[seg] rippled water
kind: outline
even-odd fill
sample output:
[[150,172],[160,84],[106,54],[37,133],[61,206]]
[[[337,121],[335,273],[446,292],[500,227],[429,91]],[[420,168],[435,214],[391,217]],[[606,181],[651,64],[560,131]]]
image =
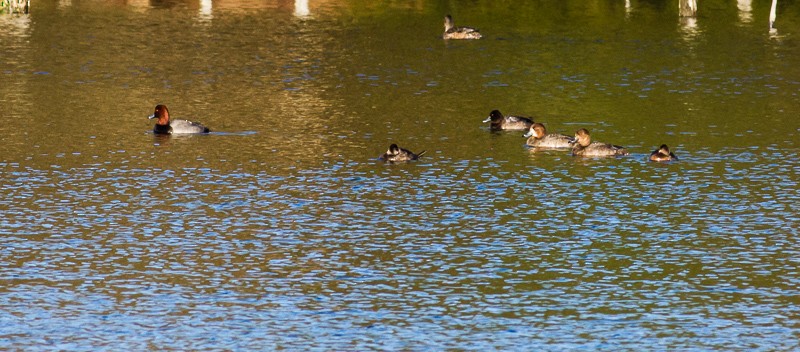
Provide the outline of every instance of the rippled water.
[[[678,18],[672,5],[600,2],[435,4],[311,3],[306,17],[291,4],[247,2],[213,4],[174,2],[123,5],[86,3],[33,4],[30,16],[1,16],[0,127],[4,144],[0,161],[0,273],[0,348],[34,350],[446,350],[798,350],[800,166],[799,162],[800,66],[796,65],[799,14],[790,4],[781,6],[777,33],[765,30],[768,4],[754,3],[750,12],[723,1],[701,3],[701,14],[692,24]],[[581,160],[563,152],[526,149],[522,132],[491,133],[481,121],[495,107],[507,113],[529,114],[559,133],[588,127],[596,139],[628,146],[631,157]],[[198,119],[216,131],[210,135],[165,138],[152,135],[148,116],[156,103],[166,103],[175,117]],[[457,24],[479,26],[486,38],[478,42],[444,42],[439,37],[443,13],[453,13]],[[416,151],[428,150],[419,162],[391,165],[375,160],[392,142]],[[646,162],[647,154],[661,143],[668,143],[682,160],[664,165]]]

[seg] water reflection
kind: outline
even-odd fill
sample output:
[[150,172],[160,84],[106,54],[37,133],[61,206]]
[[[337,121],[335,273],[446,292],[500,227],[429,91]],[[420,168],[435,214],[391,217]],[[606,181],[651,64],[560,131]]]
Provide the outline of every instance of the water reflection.
[[678,0],[679,10],[679,17],[694,17],[697,12],[697,0]]
[[776,19],[777,14],[776,11],[777,4],[777,0],[772,0],[771,5],[769,17],[769,27],[771,31],[775,29],[775,26],[774,26]]
[[737,5],[739,17],[741,22],[745,24],[752,22],[752,0],[737,0]]
[[30,44],[32,29],[32,20],[30,15],[24,15],[4,14],[0,13],[0,42],[2,46],[0,53],[4,65],[0,70],[0,78],[3,82],[0,86],[0,103],[3,107],[0,113],[0,131],[3,135],[4,144],[8,148],[25,145],[25,129],[16,124],[10,124],[11,121],[25,121],[30,113],[32,97],[30,84],[31,80],[35,80],[37,70],[31,65],[30,58],[31,49]]
[[298,17],[305,17],[310,16],[309,1],[307,0],[295,0],[295,5],[294,15]]
[[[789,322],[772,319],[775,311],[798,310],[783,300],[797,291],[788,283],[795,267],[783,258],[794,258],[799,249],[789,240],[797,231],[776,234],[770,230],[797,216],[791,206],[799,198],[781,191],[798,185],[787,169],[790,163],[766,165],[781,154],[752,155],[745,161],[731,161],[702,153],[686,153],[687,163],[654,166],[634,158],[573,163],[571,157],[538,158],[535,164],[477,160],[452,160],[388,168],[360,162],[335,163],[274,176],[271,171],[221,173],[212,168],[91,167],[39,169],[2,164],[2,173],[10,176],[1,202],[11,216],[2,217],[2,228],[12,231],[0,253],[11,277],[0,300],[14,316],[29,318],[55,311],[65,312],[85,326],[105,326],[91,331],[95,343],[108,343],[132,331],[146,340],[167,338],[171,331],[152,331],[166,319],[185,325],[188,336],[212,333],[218,326],[195,316],[213,317],[226,323],[225,336],[261,344],[273,334],[251,336],[245,332],[278,318],[287,335],[314,332],[330,346],[348,345],[356,335],[365,340],[357,346],[370,346],[375,342],[360,324],[342,327],[341,320],[357,320],[370,327],[391,329],[380,337],[394,342],[422,335],[426,340],[461,347],[510,343],[575,344],[574,335],[559,328],[548,332],[548,341],[539,341],[529,326],[567,325],[585,330],[582,344],[626,330],[654,337],[650,344],[664,343],[663,326],[671,326],[675,309],[681,309],[681,327],[718,337],[701,343],[711,347],[742,336],[737,323],[743,316],[765,322],[746,326],[754,343],[764,343],[764,335],[778,342],[789,333]],[[86,333],[25,319],[3,329],[27,329],[31,335],[15,335],[15,341],[26,345],[43,335],[58,339]],[[473,320],[500,325],[497,331],[475,335],[470,327]],[[708,328],[707,301],[714,301],[719,326]],[[219,346],[219,339],[201,339],[197,347]],[[741,295],[769,305],[742,303]],[[27,304],[31,296],[39,302],[34,311]],[[430,324],[434,331],[422,333],[417,328]],[[502,331],[517,330],[510,342]],[[287,345],[303,346],[309,342],[291,340]],[[633,347],[633,342],[621,341],[614,346]],[[721,188],[712,186],[726,172]],[[530,304],[531,296],[547,305]],[[48,282],[58,283],[59,290],[51,290]],[[262,308],[271,313],[249,314]],[[698,209],[686,205],[700,201]]]
[[200,8],[198,14],[199,19],[202,21],[209,21],[213,19],[213,0],[200,0]]
[[[749,37],[735,15],[688,26],[675,23],[674,7],[641,1],[631,17],[623,18],[621,7],[574,1],[523,12],[504,3],[481,1],[458,9],[482,24],[523,16],[493,29],[499,39],[445,45],[439,37],[442,8],[435,4],[336,3],[347,11],[322,11],[310,0],[310,16],[299,18],[297,2],[213,2],[213,20],[202,22],[201,2],[173,2],[169,10],[118,6],[71,12],[45,8],[21,31],[3,32],[0,125],[4,148],[0,161],[0,265],[7,280],[0,287],[0,349],[145,350],[257,350],[261,349],[314,350],[592,350],[727,349],[736,344],[769,351],[795,348],[797,306],[798,203],[797,127],[798,87],[797,47]],[[554,132],[570,133],[583,126],[632,149],[632,157],[596,161],[574,158],[566,151],[532,152],[519,133],[490,133],[480,121],[488,110],[503,108],[531,114]],[[158,101],[175,104],[177,117],[201,120],[217,132],[207,136],[154,136],[145,117]],[[374,161],[391,140],[430,153],[414,164],[386,165]],[[647,153],[662,142],[674,146],[682,161],[661,166],[646,161]]]
[[[0,14],[0,36],[4,37],[8,36],[12,37],[23,38],[28,37],[30,34],[31,17],[28,15],[12,15]],[[3,45],[9,45],[4,40]]]
[[769,17],[769,35],[771,39],[780,39],[783,37],[778,34],[778,30],[775,26],[775,22],[777,18],[777,12],[776,14],[777,6],[777,0],[772,0]]
[[679,17],[680,25],[684,40],[691,42],[697,40],[700,35],[700,30],[698,27],[697,21],[698,21],[697,17]]

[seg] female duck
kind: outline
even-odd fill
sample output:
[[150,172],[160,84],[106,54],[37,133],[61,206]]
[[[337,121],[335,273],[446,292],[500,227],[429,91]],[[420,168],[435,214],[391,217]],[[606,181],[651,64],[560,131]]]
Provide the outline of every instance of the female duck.
[[523,137],[529,137],[527,141],[528,146],[539,148],[551,148],[555,149],[562,148],[571,148],[573,144],[574,140],[573,138],[565,135],[555,133],[547,135],[545,126],[540,123],[533,123],[528,131]]
[[649,157],[649,161],[660,162],[678,160],[678,158],[671,152],[666,144],[662,144],[659,148],[651,153]]
[[582,128],[576,132],[574,144],[572,151],[572,155],[577,156],[608,156],[627,155],[629,154],[626,149],[621,146],[598,142],[592,143],[590,135],[588,130]]
[[403,162],[407,161],[416,160],[421,156],[425,154],[426,151],[423,151],[418,154],[416,154],[406,149],[400,147],[395,144],[391,144],[389,148],[380,158],[381,160],[391,162]]
[[530,118],[518,116],[505,116],[498,110],[493,110],[487,118],[482,122],[491,122],[491,130],[522,130],[529,129],[534,122]]
[[443,39],[480,39],[481,35],[477,29],[469,27],[455,27],[451,16],[449,14],[445,16],[444,23],[445,31],[443,35]]
[[154,134],[193,134],[208,133],[211,131],[208,128],[199,123],[185,120],[170,120],[169,111],[165,105],[157,105],[153,114],[148,118],[151,119],[156,118],[157,120],[156,124],[153,130]]

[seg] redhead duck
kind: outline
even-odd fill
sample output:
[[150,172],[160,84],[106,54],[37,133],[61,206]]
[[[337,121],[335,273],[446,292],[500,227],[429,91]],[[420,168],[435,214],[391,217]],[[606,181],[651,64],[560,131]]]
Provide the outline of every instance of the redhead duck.
[[479,39],[482,37],[478,30],[474,28],[468,27],[455,27],[452,17],[449,14],[445,16],[444,23],[445,31],[443,35],[443,39]]
[[582,128],[577,131],[575,135],[575,140],[573,143],[572,155],[577,156],[607,156],[628,155],[627,150],[621,146],[598,142],[592,143],[590,135],[588,130]]
[[555,133],[547,135],[545,126],[540,123],[535,123],[531,125],[529,132],[523,135],[530,138],[526,141],[528,146],[539,148],[571,148],[573,144],[574,140],[572,137]]
[[395,144],[391,144],[389,148],[379,159],[390,162],[401,162],[413,160],[417,160],[420,156],[424,155],[426,151],[423,151],[418,154],[416,154],[406,149],[402,148]]
[[153,114],[148,118],[151,119],[156,118],[157,120],[153,130],[154,134],[193,134],[208,133],[211,131],[200,123],[177,119],[173,120],[170,119],[169,112],[165,105],[157,105]]
[[662,144],[659,148],[651,153],[649,157],[649,161],[659,162],[677,160],[679,159],[671,152],[666,144]]
[[491,122],[491,130],[522,130],[529,129],[534,122],[530,118],[518,116],[505,116],[498,110],[493,110],[487,118],[482,122]]

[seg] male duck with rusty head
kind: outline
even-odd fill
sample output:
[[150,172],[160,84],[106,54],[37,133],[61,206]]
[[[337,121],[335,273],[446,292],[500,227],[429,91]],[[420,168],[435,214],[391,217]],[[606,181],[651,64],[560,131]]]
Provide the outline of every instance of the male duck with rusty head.
[[210,129],[199,123],[186,120],[174,119],[170,119],[169,111],[165,105],[157,105],[153,114],[149,116],[149,119],[157,119],[156,123],[153,130],[155,134],[167,135],[174,134],[196,134],[209,133]]

